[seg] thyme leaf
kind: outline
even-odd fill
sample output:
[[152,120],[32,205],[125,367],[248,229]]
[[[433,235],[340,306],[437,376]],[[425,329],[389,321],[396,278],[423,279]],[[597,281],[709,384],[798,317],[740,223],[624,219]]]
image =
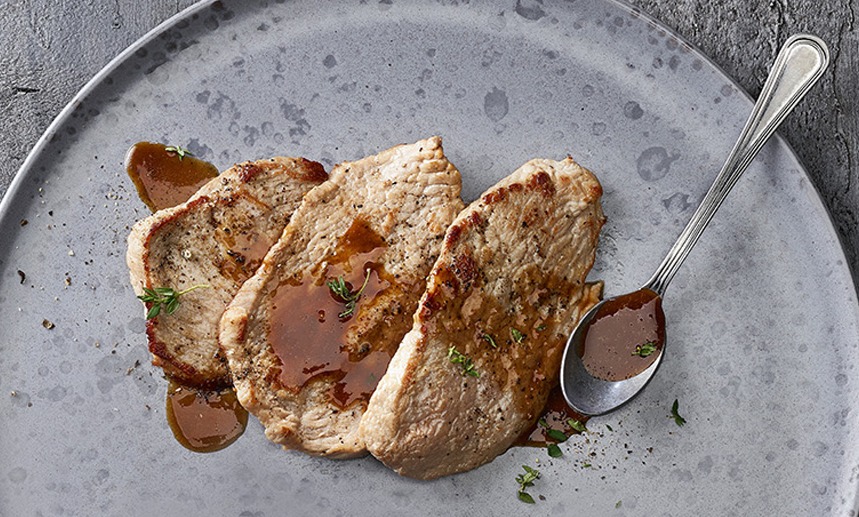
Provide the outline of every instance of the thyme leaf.
[[679,415],[678,411],[679,407],[679,403],[678,398],[674,400],[671,410],[671,415],[674,419],[676,425],[681,427],[687,422],[683,417]]
[[567,420],[567,423],[571,428],[579,433],[587,432],[587,429],[584,423],[578,420],[571,418]]
[[521,332],[518,329],[511,327],[510,331],[512,336],[514,340],[517,344],[523,342],[526,336]]
[[480,377],[480,373],[475,368],[472,359],[459,352],[454,345],[448,349],[448,357],[451,363],[460,364],[464,375],[468,375],[474,377]]
[[564,432],[550,427],[544,418],[541,418],[538,423],[544,430],[544,434],[548,437],[560,443],[565,441],[569,438]]
[[494,339],[491,335],[484,333],[482,336],[483,339],[488,342],[490,346],[494,349],[498,347]]
[[657,342],[649,341],[641,345],[636,346],[634,350],[631,355],[635,356],[639,356],[643,358],[647,357],[654,353],[657,349]]
[[186,148],[179,146],[165,146],[165,151],[176,154],[180,161],[186,156],[193,156],[193,153]]

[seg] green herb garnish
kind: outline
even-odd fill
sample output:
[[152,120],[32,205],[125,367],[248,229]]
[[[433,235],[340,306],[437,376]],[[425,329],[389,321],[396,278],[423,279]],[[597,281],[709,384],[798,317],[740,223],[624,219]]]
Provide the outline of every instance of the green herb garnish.
[[495,341],[492,337],[491,335],[484,333],[483,335],[482,333],[482,338],[488,342],[492,348],[497,348],[497,345]]
[[209,288],[209,285],[199,284],[181,291],[177,291],[170,287],[143,288],[144,294],[136,297],[142,301],[152,304],[147,312],[146,319],[153,319],[161,313],[162,307],[167,314],[173,314],[177,309],[179,305],[179,297],[191,291],[201,288]]
[[569,438],[565,433],[557,429],[547,428],[545,432],[547,436],[559,442],[560,443],[565,441]]
[[536,327],[536,331],[538,332],[542,332],[547,329],[547,325],[543,324],[541,324]]
[[460,364],[463,370],[463,374],[478,378],[480,376],[479,372],[475,369],[472,359],[467,357],[459,351],[457,351],[455,346],[451,346],[448,351],[448,357],[451,363]]
[[608,424],[606,424],[606,428],[611,432],[613,432],[613,428]]
[[656,342],[650,341],[640,345],[636,346],[635,349],[631,355],[635,356],[639,356],[643,358],[647,357],[654,353],[657,349],[657,345]]
[[687,421],[678,413],[679,403],[677,399],[674,400],[671,411],[671,415],[674,419],[676,425],[682,427]]
[[511,327],[510,331],[513,338],[516,343],[522,343],[524,340],[526,336],[521,332],[517,329]]
[[193,156],[193,153],[186,148],[179,146],[166,146],[164,151],[175,153],[178,157],[180,161],[186,156]]
[[592,466],[592,464],[588,463],[583,463],[582,466],[584,468],[591,468]]
[[516,482],[519,483],[519,489],[517,493],[519,500],[529,504],[534,504],[535,502],[533,498],[526,491],[526,489],[534,485],[534,481],[540,477],[540,472],[537,470],[523,464],[522,468],[525,470],[525,474],[519,474],[516,478]]
[[526,492],[522,491],[518,491],[518,496],[519,500],[529,504],[535,504],[535,502],[532,496]]
[[572,419],[568,419],[567,424],[574,430],[580,433],[588,432],[584,423],[578,420]]
[[362,287],[356,292],[351,291],[341,275],[334,280],[326,282],[328,287],[338,298],[345,302],[345,309],[337,315],[342,319],[353,314],[358,300],[367,286],[370,276],[370,268],[365,271],[366,275]]
[[557,444],[565,442],[569,437],[563,432],[559,430],[551,428],[543,418],[538,421],[539,425],[544,428],[544,433],[546,437],[556,441],[558,443],[551,443],[547,444],[547,450],[549,457],[556,458],[563,456],[563,452]]
[[567,435],[562,431],[556,429],[552,429],[546,422],[546,418],[542,418],[537,422],[543,429],[543,433],[550,438],[558,442],[563,442],[567,441]]

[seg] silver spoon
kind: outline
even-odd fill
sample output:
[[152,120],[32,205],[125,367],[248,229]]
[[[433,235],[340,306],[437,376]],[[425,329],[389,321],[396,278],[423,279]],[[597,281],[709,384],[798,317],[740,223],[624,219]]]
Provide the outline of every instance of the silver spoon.
[[[567,342],[561,365],[561,386],[564,397],[571,408],[585,415],[600,415],[617,408],[630,400],[645,387],[656,371],[664,354],[664,318],[661,307],[661,299],[670,281],[733,186],[780,124],[821,76],[830,61],[826,44],[815,36],[799,34],[788,39],[779,53],[742,133],[714,182],[689,222],[650,280],[638,291],[603,301],[586,313]],[[595,363],[600,359],[590,352],[627,350],[602,360],[643,359],[635,371],[612,371],[617,365]],[[622,325],[623,330],[629,330],[629,324],[640,325],[647,335],[641,335],[638,341],[619,343],[611,325],[613,320]],[[636,313],[633,309],[642,305],[642,297],[650,301]]]

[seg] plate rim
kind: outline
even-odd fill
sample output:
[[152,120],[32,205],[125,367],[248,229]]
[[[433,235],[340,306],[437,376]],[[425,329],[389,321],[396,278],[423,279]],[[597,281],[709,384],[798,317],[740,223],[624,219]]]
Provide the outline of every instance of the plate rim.
[[[33,169],[36,162],[60,127],[70,119],[74,111],[106,78],[127,61],[129,57],[181,21],[223,0],[200,0],[165,19],[137,39],[111,59],[80,88],[54,118],[38,139],[12,178],[0,201],[0,229],[4,226],[14,203],[22,193],[23,184]],[[839,269],[846,272],[853,289],[854,297],[852,312],[859,322],[859,281],[847,259],[844,240],[837,229],[831,212],[824,202],[821,194],[793,147],[780,133],[776,132],[772,137],[787,151],[787,157],[799,165],[799,172],[811,188],[811,193],[808,197],[809,201],[825,214],[828,229],[833,237],[842,263]],[[623,0],[599,0],[613,5],[631,15],[640,18],[650,25],[661,30],[710,66],[742,95],[750,109],[755,100],[738,82],[707,54],[689,42],[676,31],[646,11]],[[852,510],[855,514],[859,510],[859,480],[853,484]]]

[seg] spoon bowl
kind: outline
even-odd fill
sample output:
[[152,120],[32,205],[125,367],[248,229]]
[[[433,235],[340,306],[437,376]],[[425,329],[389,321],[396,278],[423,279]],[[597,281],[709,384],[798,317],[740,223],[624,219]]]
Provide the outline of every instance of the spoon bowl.
[[[739,178],[780,124],[822,75],[829,63],[829,54],[825,43],[815,36],[799,34],[788,39],[780,51],[748,120],[729,156],[698,208],[650,280],[638,291],[602,301],[585,314],[568,340],[562,357],[561,374],[561,388],[568,405],[577,412],[586,415],[600,415],[618,408],[636,396],[649,382],[658,369],[665,351],[664,315],[660,321],[662,341],[656,346],[657,357],[649,363],[642,363],[641,369],[618,379],[599,372],[614,370],[611,355],[603,354],[602,363],[595,365],[585,360],[586,346],[595,346],[588,341],[589,333],[601,319],[609,306],[618,313],[626,309],[627,303],[640,293],[648,291],[656,295],[660,302],[658,310],[661,317],[661,300],[669,283],[715,213]],[[612,337],[616,342],[608,343],[614,350],[625,350],[635,356],[647,336],[631,336],[627,333]],[[604,335],[598,346],[608,346]],[[626,353],[620,352],[612,357],[623,358]]]
[[[661,363],[663,352],[659,350],[654,361],[638,374],[626,379],[618,381],[606,380],[593,375],[587,370],[581,356],[581,346],[592,321],[609,300],[607,299],[598,303],[584,315],[568,341],[561,368],[561,388],[568,405],[577,412],[585,415],[594,416],[604,414],[626,403],[642,390],[651,379]],[[568,397],[566,393],[574,393],[574,397]],[[624,295],[610,300],[620,300]]]

